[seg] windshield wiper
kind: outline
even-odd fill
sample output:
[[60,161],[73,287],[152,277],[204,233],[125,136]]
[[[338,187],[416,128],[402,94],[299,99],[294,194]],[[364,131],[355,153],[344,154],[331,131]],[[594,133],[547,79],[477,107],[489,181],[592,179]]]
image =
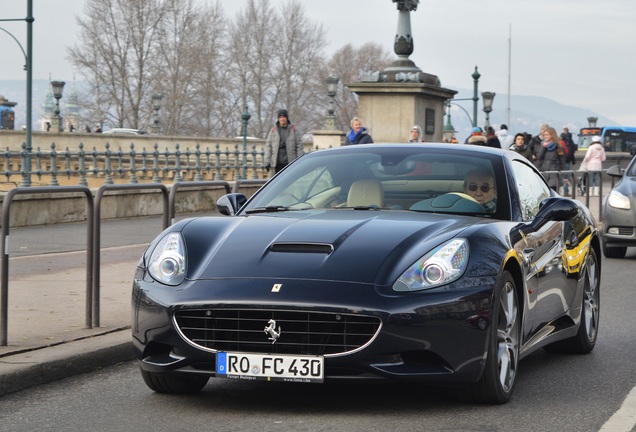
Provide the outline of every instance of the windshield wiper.
[[286,206],[275,205],[273,206],[259,207],[247,210],[245,213],[247,214],[264,213],[271,213],[288,211],[292,210],[296,210],[297,209],[292,209]]

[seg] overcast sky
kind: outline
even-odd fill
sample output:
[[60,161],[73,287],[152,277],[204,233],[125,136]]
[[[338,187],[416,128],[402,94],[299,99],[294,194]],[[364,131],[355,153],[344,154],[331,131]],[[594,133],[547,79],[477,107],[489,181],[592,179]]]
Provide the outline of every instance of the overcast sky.
[[[636,0],[451,0],[421,0],[417,11],[410,13],[416,52],[410,57],[423,71],[438,76],[443,86],[452,89],[472,89],[472,75],[475,65],[481,74],[479,91],[496,91],[495,104],[506,108],[509,84],[512,95],[528,95],[548,97],[562,104],[586,108],[624,125],[636,126]],[[309,17],[325,27],[328,37],[327,55],[349,42],[357,46],[369,41],[379,42],[393,53],[393,42],[397,26],[397,9],[391,0],[301,0]],[[75,44],[77,29],[74,17],[83,15],[84,0],[33,0],[34,27],[33,79],[59,79],[71,83],[75,73],[67,60],[65,47]],[[24,58],[18,45],[5,33],[0,31],[1,79],[25,79]],[[0,0],[0,19],[26,17],[27,0]],[[22,22],[0,22],[0,26],[14,34],[26,51],[26,23]],[[220,0],[227,15],[232,16],[245,5],[246,0]],[[509,74],[509,44],[511,48],[511,69]],[[271,0],[274,5],[284,4],[283,0]]]

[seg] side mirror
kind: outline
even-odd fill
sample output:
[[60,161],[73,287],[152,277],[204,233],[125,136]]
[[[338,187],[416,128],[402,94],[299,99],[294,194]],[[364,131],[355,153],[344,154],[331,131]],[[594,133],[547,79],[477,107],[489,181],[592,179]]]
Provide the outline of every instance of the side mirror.
[[247,199],[245,195],[238,193],[232,193],[221,196],[217,201],[216,205],[219,212],[224,215],[229,216],[234,216],[239,210],[247,201]]
[[530,224],[533,230],[538,230],[546,223],[550,221],[566,221],[571,219],[576,216],[579,210],[578,205],[572,200],[565,198],[553,197],[545,199],[541,202],[539,212]]

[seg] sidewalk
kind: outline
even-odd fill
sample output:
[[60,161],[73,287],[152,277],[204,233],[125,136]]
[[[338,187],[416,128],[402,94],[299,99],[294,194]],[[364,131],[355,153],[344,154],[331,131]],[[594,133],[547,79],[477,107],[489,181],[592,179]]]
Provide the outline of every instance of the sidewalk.
[[102,247],[100,255],[100,326],[89,329],[86,325],[86,224],[61,224],[12,230],[10,243],[7,346],[0,346],[0,396],[49,382],[133,359],[130,327],[131,317],[131,285],[137,262],[147,245],[162,229],[159,218],[137,218],[105,223],[102,232]]

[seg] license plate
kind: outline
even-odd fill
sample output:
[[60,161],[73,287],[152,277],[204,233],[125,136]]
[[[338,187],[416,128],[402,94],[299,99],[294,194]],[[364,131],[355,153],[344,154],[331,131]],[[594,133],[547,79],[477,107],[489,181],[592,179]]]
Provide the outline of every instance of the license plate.
[[287,355],[217,352],[216,371],[216,377],[243,379],[294,382],[321,383],[324,379],[324,358],[320,356],[297,356]]

